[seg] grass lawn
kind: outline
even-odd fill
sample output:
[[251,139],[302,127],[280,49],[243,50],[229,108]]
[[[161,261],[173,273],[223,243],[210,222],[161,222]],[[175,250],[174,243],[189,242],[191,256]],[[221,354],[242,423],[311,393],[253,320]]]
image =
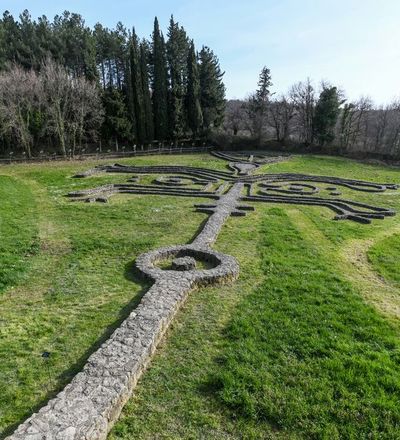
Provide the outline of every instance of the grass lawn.
[[[242,269],[237,283],[194,291],[180,312],[110,435],[109,439],[200,438],[340,439],[345,438],[398,439],[400,430],[400,265],[400,216],[362,225],[346,221],[332,222],[333,213],[323,208],[256,204],[256,210],[243,218],[229,218],[214,248],[238,258]],[[76,180],[69,176],[93,166],[94,162],[68,163],[6,166],[0,169],[1,213],[0,320],[0,431],[4,435],[57,392],[81,369],[87,357],[108,337],[140,299],[147,286],[133,276],[132,263],[139,253],[168,244],[181,244],[191,240],[206,215],[193,212],[194,199],[152,196],[115,196],[108,205],[71,203],[64,196],[67,192],[109,182],[124,182],[124,175],[99,176]],[[367,165],[343,159],[299,155],[286,162],[262,167],[263,171],[311,173],[377,181],[400,182],[400,171],[387,167]],[[128,164],[178,164],[225,169],[226,162],[207,155],[145,157],[121,161]],[[400,191],[374,194],[344,190],[342,196],[400,210]],[[40,355],[46,350],[52,354],[46,362]]]
[[369,249],[368,258],[378,273],[388,281],[390,281],[398,287],[400,287],[400,233],[396,233],[377,242]]

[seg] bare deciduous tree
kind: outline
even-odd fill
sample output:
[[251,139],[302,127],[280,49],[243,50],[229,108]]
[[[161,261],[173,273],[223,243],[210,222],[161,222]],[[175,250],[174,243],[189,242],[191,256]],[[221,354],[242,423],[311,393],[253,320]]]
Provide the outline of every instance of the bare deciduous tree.
[[70,76],[66,69],[50,60],[48,60],[42,67],[40,78],[42,83],[42,88],[46,104],[47,126],[48,132],[55,135],[58,139],[59,145],[64,156],[67,154],[67,146],[75,153],[76,142],[81,142],[85,134],[95,133],[102,120],[103,113],[99,95],[96,85],[82,78]]
[[342,152],[346,151],[352,146],[358,145],[361,141],[361,137],[366,131],[368,112],[372,109],[372,102],[370,98],[366,97],[361,97],[358,101],[345,104],[342,110],[338,129],[339,131],[338,135],[339,139],[340,148]]
[[387,153],[393,156],[398,156],[400,149],[400,101],[395,99],[390,105],[389,123],[389,127],[387,137]]
[[20,67],[15,65],[9,70],[1,73],[0,78],[0,129],[3,134],[8,135],[15,140],[15,143],[21,145],[26,154],[31,158],[31,149],[33,137],[31,129],[32,120],[34,116],[35,112],[39,110],[41,93],[37,74],[33,71],[27,71]]
[[244,109],[243,102],[239,100],[231,100],[227,102],[223,127],[227,131],[231,131],[234,136],[235,136],[242,130],[246,127],[246,114]]
[[290,132],[291,126],[291,122],[295,114],[295,107],[293,101],[289,98],[283,95],[275,101],[271,102],[269,110],[270,115],[269,120],[270,125],[272,126],[275,132],[275,137],[278,142],[284,142],[288,139]]
[[300,140],[307,145],[311,145],[313,141],[313,123],[316,99],[314,89],[309,78],[305,82],[300,82],[292,86],[289,93],[290,99],[293,101],[296,113],[296,123],[299,134]]

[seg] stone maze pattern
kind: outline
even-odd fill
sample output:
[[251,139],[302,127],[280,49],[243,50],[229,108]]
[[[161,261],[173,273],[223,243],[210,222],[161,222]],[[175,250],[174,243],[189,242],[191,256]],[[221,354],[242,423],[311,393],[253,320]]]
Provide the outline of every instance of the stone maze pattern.
[[[149,362],[159,342],[180,306],[185,300],[189,292],[199,286],[235,280],[239,273],[239,265],[234,257],[217,252],[211,248],[227,218],[231,216],[242,216],[255,207],[242,202],[278,203],[323,206],[335,212],[338,220],[347,219],[363,223],[395,214],[392,210],[338,198],[341,188],[357,191],[382,192],[388,189],[397,189],[398,185],[376,183],[332,177],[296,174],[254,174],[262,164],[276,162],[288,158],[238,153],[215,153],[216,156],[229,162],[229,171],[220,171],[202,168],[179,166],[148,166],[140,167],[119,165],[99,166],[74,177],[87,177],[102,173],[121,173],[129,176],[128,183],[110,184],[70,193],[69,197],[74,201],[107,202],[112,195],[123,194],[160,195],[208,198],[212,202],[195,205],[196,210],[210,215],[201,231],[190,244],[170,246],[150,251],[139,256],[136,261],[136,268],[153,283],[137,307],[104,344],[89,357],[82,371],[52,400],[18,427],[8,440],[104,440],[133,391],[139,378]],[[150,184],[140,183],[142,178],[152,179]]]

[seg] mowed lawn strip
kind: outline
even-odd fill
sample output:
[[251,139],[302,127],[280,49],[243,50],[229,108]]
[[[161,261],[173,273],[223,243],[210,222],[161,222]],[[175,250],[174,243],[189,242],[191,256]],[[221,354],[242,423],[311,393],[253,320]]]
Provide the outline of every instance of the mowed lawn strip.
[[395,286],[400,287],[400,233],[396,233],[377,242],[368,250],[368,259],[376,271],[387,281],[392,282]]
[[6,176],[0,176],[0,234],[1,238],[0,243],[0,294],[7,288],[11,288],[21,280],[26,272],[29,265],[29,261],[31,256],[37,253],[38,249],[38,223],[37,206],[31,190],[28,185],[26,185],[12,177]]

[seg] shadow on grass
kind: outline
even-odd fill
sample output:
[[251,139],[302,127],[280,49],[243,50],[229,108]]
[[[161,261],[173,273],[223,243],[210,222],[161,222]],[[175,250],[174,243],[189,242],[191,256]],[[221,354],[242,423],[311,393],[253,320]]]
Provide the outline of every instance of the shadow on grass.
[[105,341],[109,339],[116,329],[120,327],[122,323],[138,305],[145,294],[151,285],[136,268],[134,262],[132,261],[125,265],[124,276],[126,279],[142,286],[140,292],[120,310],[118,319],[106,328],[102,334],[94,344],[88,348],[82,356],[69,368],[54,378],[57,382],[53,390],[48,391],[45,398],[32,407],[27,413],[16,422],[5,429],[0,435],[0,440],[12,434],[18,426],[34,413],[36,413],[53,398],[82,370],[88,359],[94,352],[98,350]]

